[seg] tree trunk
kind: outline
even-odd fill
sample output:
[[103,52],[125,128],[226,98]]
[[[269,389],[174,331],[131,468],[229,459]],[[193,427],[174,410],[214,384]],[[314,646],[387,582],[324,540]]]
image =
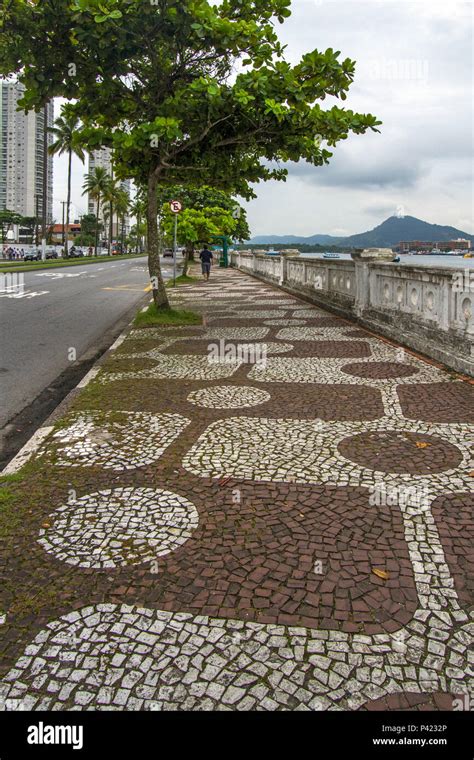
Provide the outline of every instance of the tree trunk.
[[97,198],[96,217],[96,225],[95,246],[95,252],[94,254],[97,258],[98,250],[99,227],[99,222],[100,200],[100,193]]
[[183,276],[186,276],[188,268],[189,261],[193,259],[194,247],[189,244],[185,246],[184,253],[182,273]]
[[67,198],[66,221],[66,225],[64,249],[64,255],[66,259],[68,257],[69,243],[69,230],[70,216],[71,194],[71,186],[72,164],[72,151],[73,150],[69,149],[68,174],[68,189]]
[[148,265],[154,303],[157,309],[169,308],[169,304],[160,266],[158,229],[157,218],[158,205],[157,198],[157,177],[152,169],[149,175],[148,181],[147,202],[147,229],[148,251]]
[[141,253],[140,236],[140,222],[141,224],[140,214],[137,214],[137,219],[136,221],[137,225],[136,246],[136,251],[137,255],[140,251]]
[[112,248],[113,226],[113,206],[112,202],[110,202],[109,207],[109,224],[108,247],[108,255],[111,256],[112,252]]

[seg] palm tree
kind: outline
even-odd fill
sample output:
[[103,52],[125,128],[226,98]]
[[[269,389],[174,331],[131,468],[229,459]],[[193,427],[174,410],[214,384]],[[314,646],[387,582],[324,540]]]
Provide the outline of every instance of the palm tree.
[[78,130],[80,126],[80,121],[76,114],[66,105],[61,108],[61,115],[54,121],[55,125],[48,130],[55,135],[55,140],[49,148],[50,155],[61,155],[66,151],[68,154],[68,182],[67,201],[65,242],[64,251],[65,258],[68,256],[68,241],[70,217],[71,193],[72,169],[72,157],[74,153],[84,164],[85,156],[84,152],[78,141]]
[[125,218],[129,210],[130,204],[130,199],[128,194],[123,188],[119,188],[115,202],[115,206],[117,215],[117,218],[121,220],[121,252],[124,253],[124,234]]
[[97,256],[99,231],[99,217],[101,200],[106,196],[111,179],[110,176],[104,167],[99,166],[94,168],[94,170],[85,176],[83,188],[83,195],[87,193],[92,199],[96,201],[96,225],[95,248],[95,256]]
[[136,221],[136,244],[135,246],[137,255],[141,250],[141,239],[140,228],[142,219],[145,215],[145,203],[142,197],[140,197],[138,192],[130,208],[130,213],[132,217],[135,217]]
[[[108,186],[104,195],[104,200],[107,204],[107,207],[104,213],[109,223],[108,248],[109,255],[111,255],[111,250],[113,234],[113,226],[114,210],[117,203],[119,201],[121,189],[119,182],[110,175]],[[117,229],[118,231],[118,224]]]

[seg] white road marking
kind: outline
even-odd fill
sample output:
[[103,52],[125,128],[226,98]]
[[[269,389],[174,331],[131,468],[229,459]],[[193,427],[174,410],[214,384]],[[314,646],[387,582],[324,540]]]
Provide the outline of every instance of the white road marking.
[[82,388],[88,385],[94,378],[98,373],[101,369],[98,367],[93,367],[83,378],[77,385],[76,388]]
[[19,299],[26,298],[28,299],[46,294],[47,294],[51,291],[31,291],[27,290],[23,291],[18,291],[18,288],[12,287],[14,288],[8,288],[4,291],[0,291],[0,298],[10,298]]
[[48,277],[53,279],[57,279],[79,277],[82,275],[86,275],[88,277],[95,277],[95,275],[90,273],[86,271],[81,271],[83,272],[71,273],[49,272],[43,273],[36,273],[35,276],[40,277]]
[[123,342],[124,341],[126,336],[126,332],[123,332],[110,347],[109,350],[112,351],[119,347]]
[[42,443],[49,434],[53,430],[53,426],[46,426],[38,429],[29,440],[3,470],[1,474],[6,475],[14,474],[20,470],[37,450]]

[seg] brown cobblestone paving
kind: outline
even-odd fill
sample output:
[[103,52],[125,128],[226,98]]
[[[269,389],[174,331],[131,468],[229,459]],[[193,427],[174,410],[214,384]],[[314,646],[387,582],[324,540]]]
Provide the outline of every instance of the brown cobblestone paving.
[[[452,709],[453,696],[473,696],[472,627],[474,572],[472,505],[474,474],[469,456],[472,415],[472,385],[361,329],[235,271],[218,272],[209,283],[179,287],[175,301],[204,314],[203,327],[136,329],[113,354],[11,489],[15,501],[0,523],[2,544],[0,614],[0,704],[6,709],[424,709]],[[208,346],[223,336],[227,346],[268,344],[268,372],[244,361],[226,365],[226,376],[207,360]],[[271,325],[265,313],[278,309],[288,323]],[[254,311],[261,315],[235,319],[235,311]]]

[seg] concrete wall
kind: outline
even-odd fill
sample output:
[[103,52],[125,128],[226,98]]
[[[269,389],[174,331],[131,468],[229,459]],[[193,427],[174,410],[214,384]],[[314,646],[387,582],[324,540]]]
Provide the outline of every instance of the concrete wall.
[[419,266],[399,265],[389,262],[359,259],[349,260],[330,260],[311,258],[275,256],[234,252],[231,256],[232,265],[338,314],[355,320],[361,324],[437,360],[458,371],[474,376],[474,271],[455,268],[430,268]]

